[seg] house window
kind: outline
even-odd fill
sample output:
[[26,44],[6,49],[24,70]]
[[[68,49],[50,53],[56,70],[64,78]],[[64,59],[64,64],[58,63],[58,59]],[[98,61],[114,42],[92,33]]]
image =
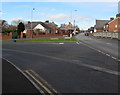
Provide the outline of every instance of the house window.
[[40,32],[37,34],[41,35],[45,35],[45,32]]
[[115,25],[115,28],[119,27],[117,26],[119,25]]
[[59,34],[59,30],[56,30],[56,34]]
[[50,30],[48,30],[48,34],[52,34],[52,31]]
[[120,28],[120,25],[115,25],[115,28]]

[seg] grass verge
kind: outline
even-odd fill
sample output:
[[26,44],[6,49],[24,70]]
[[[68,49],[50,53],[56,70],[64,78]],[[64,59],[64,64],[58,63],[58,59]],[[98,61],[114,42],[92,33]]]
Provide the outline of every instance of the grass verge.
[[33,42],[69,42],[78,41],[73,37],[69,39],[65,39],[64,37],[59,37],[61,38],[55,38],[57,39],[53,38],[54,39],[48,38],[44,38],[38,39],[28,40],[26,41]]
[[[46,38],[34,39],[30,39],[23,40],[21,39],[15,41],[17,42],[73,42],[78,41],[73,37],[69,39],[65,39],[64,37],[59,37],[61,38]],[[13,42],[13,40],[4,40],[1,42]]]

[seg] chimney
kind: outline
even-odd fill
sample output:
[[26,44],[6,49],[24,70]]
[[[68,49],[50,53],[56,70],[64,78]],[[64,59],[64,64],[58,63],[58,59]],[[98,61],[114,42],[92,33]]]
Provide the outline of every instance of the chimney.
[[114,20],[114,18],[110,18],[110,21]]
[[46,20],[45,23],[49,23],[49,20]]
[[120,17],[120,13],[116,15],[116,19],[118,17]]

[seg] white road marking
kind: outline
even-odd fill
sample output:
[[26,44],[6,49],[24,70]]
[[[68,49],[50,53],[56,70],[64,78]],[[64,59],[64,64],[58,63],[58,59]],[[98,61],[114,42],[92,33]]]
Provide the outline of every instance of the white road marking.
[[107,43],[105,44],[112,45],[111,43]]
[[[82,44],[90,48],[103,54],[112,58],[111,55],[105,53],[97,49],[90,46],[86,44],[81,42],[81,44]],[[114,57],[113,59],[119,61],[120,59]]]
[[107,54],[105,53],[101,51],[102,54]]
[[107,54],[105,55],[109,56],[111,55]]
[[104,72],[115,75],[120,75],[120,72],[114,71],[106,68],[95,66],[86,64],[80,63],[81,64],[77,63],[76,64],[86,67],[96,70]]
[[102,51],[98,50],[96,51],[100,52]]
[[63,43],[58,43],[61,44],[65,44]]
[[120,75],[120,72],[115,71],[105,68],[97,66],[95,66],[87,64],[82,63],[80,60],[78,62],[73,60],[69,60],[65,59],[52,56],[44,55],[42,54],[29,52],[25,51],[18,50],[6,49],[2,49],[4,50],[17,52],[22,53],[30,54],[44,57],[51,58],[51,59],[58,60],[71,63],[74,64],[75,64],[85,67],[92,69],[96,69],[95,70],[104,72],[115,75]]
[[112,56],[113,59],[118,59],[116,58]]

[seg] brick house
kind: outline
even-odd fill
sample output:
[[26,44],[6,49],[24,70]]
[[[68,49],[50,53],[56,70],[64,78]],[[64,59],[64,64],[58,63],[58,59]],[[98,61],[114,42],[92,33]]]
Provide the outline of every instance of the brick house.
[[116,15],[116,18],[111,20],[108,24],[108,31],[111,32],[116,32],[120,31],[120,13]]
[[96,24],[94,28],[94,32],[104,32],[102,31],[109,32],[116,32],[120,31],[120,13],[116,15],[116,18],[110,18],[110,20],[96,20]]
[[64,35],[68,35],[69,37],[70,33],[74,34],[75,30],[76,31],[80,29],[76,26],[74,26],[69,22],[68,26],[67,24],[61,24],[60,28],[59,28],[63,33]]
[[58,24],[57,26],[54,22],[45,21],[45,24],[48,26],[52,29],[53,29],[53,33],[56,34],[61,34],[61,33],[58,28]]
[[29,21],[29,23],[25,25],[25,31],[24,29],[23,34],[24,32],[23,37],[25,34],[26,38],[29,38],[34,37],[32,38],[39,37],[51,37],[56,36],[60,36],[63,34],[61,32],[57,32],[58,30],[57,25],[54,23],[53,22],[51,23],[48,21],[44,22],[34,22],[30,23]]

